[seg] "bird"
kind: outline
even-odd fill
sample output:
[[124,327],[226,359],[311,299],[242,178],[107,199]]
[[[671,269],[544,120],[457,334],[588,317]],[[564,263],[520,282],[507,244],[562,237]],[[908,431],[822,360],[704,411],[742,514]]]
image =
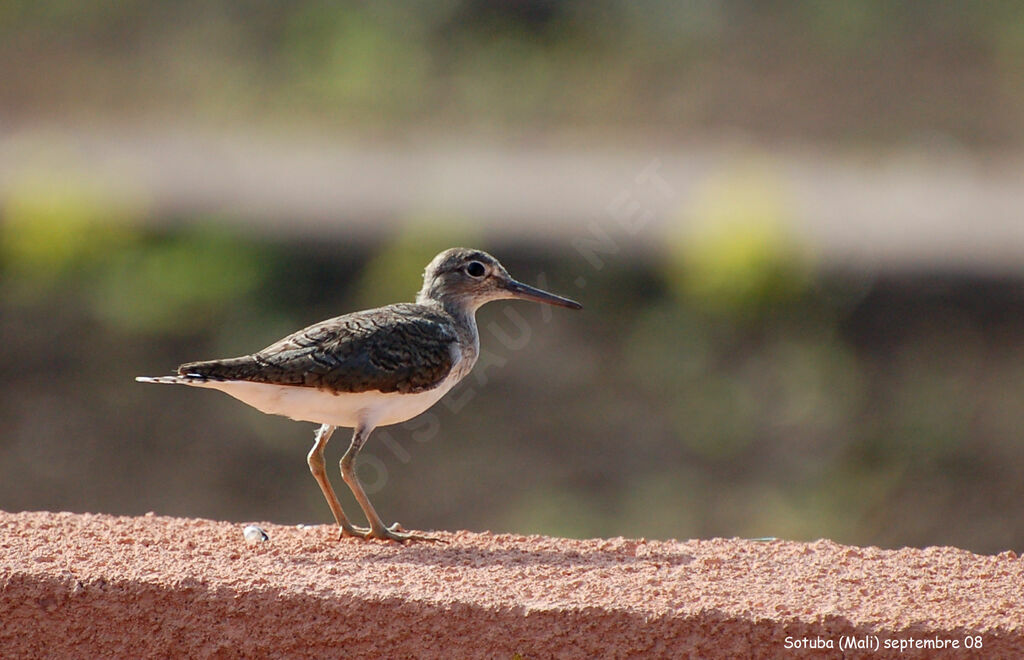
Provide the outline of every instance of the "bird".
[[[475,313],[485,302],[507,299],[527,300],[573,309],[583,309],[581,303],[516,281],[495,257],[482,250],[458,247],[442,251],[425,268],[422,287],[413,303],[397,303],[331,318],[301,329],[254,353],[245,356],[183,363],[172,376],[136,377],[138,382],[182,385],[219,390],[265,413],[319,424],[306,461],[340,529],[340,536],[403,542],[439,540],[426,535],[406,531],[397,523],[387,527],[372,505],[356,474],[356,457],[375,428],[404,422],[428,410],[471,371],[481,351]],[[340,462],[341,475],[367,519],[368,527],[355,526],[345,514],[325,472],[324,449],[337,427],[353,429],[350,443]]]

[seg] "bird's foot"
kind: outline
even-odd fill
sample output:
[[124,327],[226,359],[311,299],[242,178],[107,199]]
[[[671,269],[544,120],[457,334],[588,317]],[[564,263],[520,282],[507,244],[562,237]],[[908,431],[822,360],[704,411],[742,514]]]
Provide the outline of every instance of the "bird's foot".
[[426,542],[447,543],[443,539],[409,532],[405,531],[400,524],[396,522],[389,527],[371,528],[363,538],[367,539],[390,540],[402,543],[419,541]]
[[350,537],[365,539],[370,531],[370,528],[364,528],[351,525],[342,525],[339,536],[339,540]]

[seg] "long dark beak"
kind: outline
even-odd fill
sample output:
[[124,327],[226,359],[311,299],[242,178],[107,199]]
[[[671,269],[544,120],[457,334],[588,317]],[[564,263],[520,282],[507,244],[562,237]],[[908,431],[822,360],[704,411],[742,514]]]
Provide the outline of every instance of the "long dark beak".
[[502,286],[510,293],[513,298],[528,300],[574,309],[582,309],[582,305],[577,302],[524,284],[514,280],[510,280]]

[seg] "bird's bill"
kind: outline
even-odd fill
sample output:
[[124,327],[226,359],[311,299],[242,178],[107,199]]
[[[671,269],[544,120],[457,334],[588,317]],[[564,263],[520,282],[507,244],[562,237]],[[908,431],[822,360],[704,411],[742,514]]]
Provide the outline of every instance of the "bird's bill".
[[582,309],[582,305],[575,301],[535,288],[514,280],[511,280],[503,286],[509,293],[514,298],[533,301],[574,309]]

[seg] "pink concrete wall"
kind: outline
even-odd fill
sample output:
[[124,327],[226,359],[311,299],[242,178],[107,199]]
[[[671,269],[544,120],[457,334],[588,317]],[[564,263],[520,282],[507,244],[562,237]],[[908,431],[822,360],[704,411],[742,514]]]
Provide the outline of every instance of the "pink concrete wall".
[[1012,553],[984,557],[953,548],[886,550],[842,546],[828,541],[809,543],[715,540],[682,542],[617,539],[576,540],[470,533],[440,534],[448,543],[405,546],[337,539],[332,528],[264,525],[271,541],[252,545],[244,542],[241,524],[157,517],[121,518],[102,515],[0,512],[0,657],[199,657],[318,656],[595,658],[634,655],[645,657],[840,657],[852,638],[879,650],[846,649],[846,657],[1024,657],[1024,562]]

